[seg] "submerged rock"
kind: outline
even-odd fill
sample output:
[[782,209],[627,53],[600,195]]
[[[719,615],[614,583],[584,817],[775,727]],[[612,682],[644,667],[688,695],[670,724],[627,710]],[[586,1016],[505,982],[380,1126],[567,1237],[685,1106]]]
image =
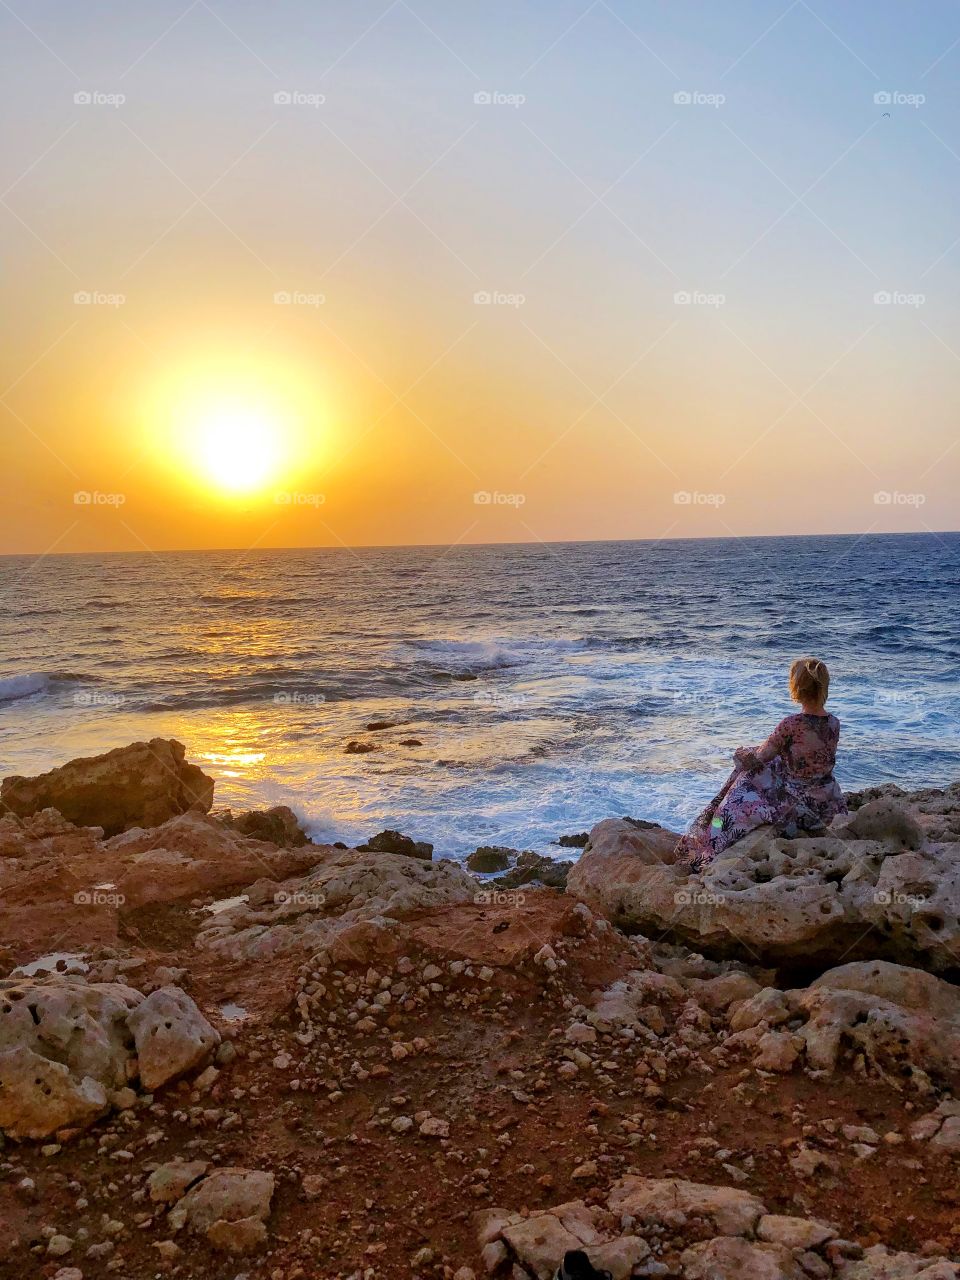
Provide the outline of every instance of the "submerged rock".
[[156,738],[146,742],[137,742],[94,757],[79,758],[37,777],[7,777],[0,788],[0,801],[5,811],[24,818],[51,807],[76,826],[101,827],[106,835],[112,835],[134,826],[153,827],[190,810],[208,811],[213,803],[214,780],[185,759],[185,747],[178,741]]

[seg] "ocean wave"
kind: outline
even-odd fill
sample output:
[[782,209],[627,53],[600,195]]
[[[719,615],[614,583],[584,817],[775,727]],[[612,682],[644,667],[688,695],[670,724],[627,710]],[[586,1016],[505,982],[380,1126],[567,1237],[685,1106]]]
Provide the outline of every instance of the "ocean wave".
[[76,683],[89,678],[73,672],[65,671],[61,672],[38,672],[24,673],[0,679],[0,701],[9,701],[49,692],[52,686],[62,683]]

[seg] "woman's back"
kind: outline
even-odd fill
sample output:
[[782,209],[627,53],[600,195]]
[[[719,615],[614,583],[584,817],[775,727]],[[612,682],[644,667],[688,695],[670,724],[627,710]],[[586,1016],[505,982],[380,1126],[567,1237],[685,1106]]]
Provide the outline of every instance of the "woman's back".
[[831,774],[834,768],[840,731],[839,721],[831,714],[821,716],[802,712],[788,716],[779,724],[771,737],[771,742],[782,759],[789,773],[796,777],[808,780],[825,777]]

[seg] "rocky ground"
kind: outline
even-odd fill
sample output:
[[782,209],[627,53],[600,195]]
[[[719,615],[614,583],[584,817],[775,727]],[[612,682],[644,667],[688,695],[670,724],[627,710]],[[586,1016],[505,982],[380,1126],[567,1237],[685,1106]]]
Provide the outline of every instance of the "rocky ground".
[[[309,844],[290,812],[210,816],[214,788],[173,743],[152,742],[3,786],[0,844],[0,1276],[271,1278],[548,1278],[566,1248],[581,1247],[617,1278],[646,1275],[701,1280],[959,1280],[960,1000],[956,979],[960,787],[902,795],[889,787],[853,798],[854,812],[818,841],[752,836],[697,878],[672,865],[672,836],[646,824],[614,819],[595,828],[565,890],[524,882],[533,863],[515,864],[502,885],[431,857],[424,845],[372,838],[361,851]],[[506,870],[503,851],[486,852],[490,872]]]

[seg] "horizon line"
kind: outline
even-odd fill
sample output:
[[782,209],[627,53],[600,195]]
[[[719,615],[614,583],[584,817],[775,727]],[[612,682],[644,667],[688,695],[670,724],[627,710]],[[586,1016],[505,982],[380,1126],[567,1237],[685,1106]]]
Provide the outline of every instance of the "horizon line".
[[794,540],[836,538],[863,540],[872,538],[933,537],[956,536],[960,530],[879,531],[782,534],[757,534],[695,535],[652,538],[597,538],[478,542],[459,542],[360,544],[340,543],[274,547],[183,547],[158,550],[101,550],[58,552],[0,552],[0,560],[32,557],[36,560],[70,558],[85,556],[154,556],[223,553],[235,554],[274,553],[301,551],[418,550],[441,548],[452,550],[456,547],[546,547],[592,545],[641,544],[661,544],[679,542],[739,542],[763,539]]

